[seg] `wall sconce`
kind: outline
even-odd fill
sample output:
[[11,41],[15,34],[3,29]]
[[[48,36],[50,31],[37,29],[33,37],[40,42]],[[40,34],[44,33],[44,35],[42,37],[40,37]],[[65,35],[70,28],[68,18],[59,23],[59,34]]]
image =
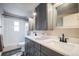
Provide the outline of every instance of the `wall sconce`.
[[35,12],[34,11],[33,16],[36,16],[38,14]]

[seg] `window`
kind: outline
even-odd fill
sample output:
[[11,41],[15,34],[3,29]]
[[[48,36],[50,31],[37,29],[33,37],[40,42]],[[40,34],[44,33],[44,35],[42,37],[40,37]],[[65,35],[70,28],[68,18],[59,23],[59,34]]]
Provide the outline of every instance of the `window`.
[[25,26],[25,31],[27,32],[29,29],[29,25],[26,21]]
[[19,29],[19,23],[20,22],[16,21],[14,23],[14,31],[17,31],[18,33]]

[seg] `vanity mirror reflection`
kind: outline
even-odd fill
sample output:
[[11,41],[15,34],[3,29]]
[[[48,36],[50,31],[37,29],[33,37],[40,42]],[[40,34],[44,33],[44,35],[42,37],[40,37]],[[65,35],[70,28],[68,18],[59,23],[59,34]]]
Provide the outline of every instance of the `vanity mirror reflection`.
[[57,14],[56,27],[67,28],[79,28],[79,4],[77,3],[64,3],[59,6],[57,8],[56,6]]

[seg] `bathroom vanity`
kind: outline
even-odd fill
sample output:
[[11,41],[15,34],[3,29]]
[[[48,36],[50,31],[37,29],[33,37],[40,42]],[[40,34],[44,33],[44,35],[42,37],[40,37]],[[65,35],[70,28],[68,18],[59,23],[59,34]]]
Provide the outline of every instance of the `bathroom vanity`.
[[[26,41],[25,48],[26,55],[33,56],[78,56],[79,54],[78,49],[79,51],[79,44],[71,43],[67,42],[69,43],[60,42],[57,36],[46,36],[40,37],[30,36],[26,36],[25,41]],[[69,39],[71,39],[70,37]],[[50,39],[50,37],[51,37],[51,38]]]
[[42,45],[28,38],[26,38],[25,50],[26,54],[26,55],[33,56],[63,56],[63,54],[61,54],[53,50],[49,49],[49,48]]

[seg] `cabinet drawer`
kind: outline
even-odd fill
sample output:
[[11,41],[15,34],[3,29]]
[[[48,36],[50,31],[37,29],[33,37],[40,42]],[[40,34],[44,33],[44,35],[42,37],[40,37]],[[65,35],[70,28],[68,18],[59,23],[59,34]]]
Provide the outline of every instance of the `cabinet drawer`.
[[55,51],[43,46],[41,46],[41,52],[48,56],[63,56],[63,55]]

